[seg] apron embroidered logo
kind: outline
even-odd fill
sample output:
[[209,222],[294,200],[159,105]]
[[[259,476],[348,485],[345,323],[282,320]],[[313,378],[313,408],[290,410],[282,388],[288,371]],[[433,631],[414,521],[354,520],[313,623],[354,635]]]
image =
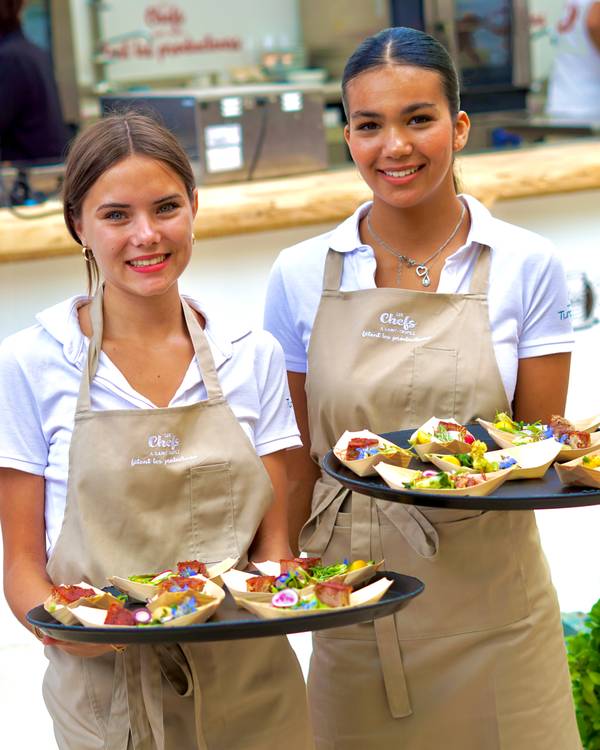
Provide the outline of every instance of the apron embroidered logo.
[[180,441],[177,437],[171,433],[168,433],[164,435],[159,434],[150,436],[148,440],[148,446],[151,448],[169,448],[176,449],[180,445]]
[[149,465],[162,465],[197,459],[198,455],[183,456],[180,449],[181,441],[177,436],[171,433],[157,434],[149,436],[147,440],[147,446],[152,450],[144,456],[131,458],[130,466]]
[[421,342],[429,340],[432,336],[418,337],[416,331],[417,324],[415,320],[409,316],[401,312],[384,312],[379,315],[378,321],[380,325],[375,330],[367,329],[362,330],[362,338],[381,339],[392,343],[403,342]]

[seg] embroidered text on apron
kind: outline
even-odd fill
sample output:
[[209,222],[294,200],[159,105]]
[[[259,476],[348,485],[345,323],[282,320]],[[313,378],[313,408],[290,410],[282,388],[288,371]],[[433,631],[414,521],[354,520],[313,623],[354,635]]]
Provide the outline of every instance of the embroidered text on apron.
[[[315,487],[312,514],[301,535],[301,548],[330,562],[344,558],[385,559],[385,567],[422,578],[426,591],[395,617],[315,634],[309,681],[309,696],[318,750],[396,750],[545,750],[549,747],[574,750],[581,747],[575,722],[558,606],[540,544],[533,513],[433,509],[375,500],[344,490],[325,474]],[[326,260],[323,291],[309,345],[307,391],[312,455],[319,460],[345,430],[369,429],[378,433],[418,426],[433,415],[466,423],[478,416],[491,419],[496,410],[510,410],[492,347],[487,300],[490,250],[481,246],[468,294],[441,294],[385,288],[340,292],[343,255],[330,249]]]
[[[111,573],[123,576],[164,569],[181,560],[197,559],[210,563],[229,557],[240,557],[239,567],[247,563],[247,550],[272,499],[271,482],[256,452],[223,397],[207,339],[188,305],[182,301],[184,314],[208,396],[207,400],[184,407],[91,411],[89,387],[96,371],[102,340],[102,292],[98,292],[90,308],[93,331],[79,394],[70,449],[67,500],[63,526],[47,567],[54,583],[85,581],[102,587]],[[130,645],[124,653],[90,659],[76,658],[49,646],[46,650],[50,663],[44,682],[44,696],[54,722],[60,750],[184,750],[268,750],[283,730],[288,748],[308,750],[312,747],[304,684],[298,663],[284,636],[244,641],[137,647]],[[236,614],[220,608],[218,616],[227,619]]]

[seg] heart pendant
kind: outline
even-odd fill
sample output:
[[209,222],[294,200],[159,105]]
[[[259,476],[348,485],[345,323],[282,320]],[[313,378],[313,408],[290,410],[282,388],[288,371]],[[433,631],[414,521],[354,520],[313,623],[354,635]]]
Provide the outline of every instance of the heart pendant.
[[415,270],[416,274],[422,279],[422,285],[427,288],[431,283],[427,266],[423,265],[419,265]]

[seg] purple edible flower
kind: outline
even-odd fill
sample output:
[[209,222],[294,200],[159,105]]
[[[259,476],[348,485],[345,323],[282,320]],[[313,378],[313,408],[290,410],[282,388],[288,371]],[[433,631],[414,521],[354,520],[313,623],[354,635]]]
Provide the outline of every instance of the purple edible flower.
[[180,576],[185,577],[192,577],[197,575],[197,571],[192,568],[188,566],[183,569],[182,570],[179,574]]

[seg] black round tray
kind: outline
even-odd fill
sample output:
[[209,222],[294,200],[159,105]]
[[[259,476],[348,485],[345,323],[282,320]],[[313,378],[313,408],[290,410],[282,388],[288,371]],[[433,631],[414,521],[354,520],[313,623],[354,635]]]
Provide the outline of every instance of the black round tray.
[[[40,605],[27,612],[27,621],[50,637],[61,640],[93,643],[144,644],[172,642],[217,641],[264,637],[339,627],[369,621],[392,614],[406,606],[410,600],[424,590],[424,585],[419,579],[393,572],[381,571],[372,580],[384,577],[392,579],[393,583],[380,601],[374,604],[322,613],[271,620],[261,619],[242,610],[234,609],[231,600],[221,605],[224,611],[238,615],[240,619],[217,620],[184,627],[173,626],[104,628],[95,628],[78,625],[67,626],[58,622]],[[140,606],[138,602],[130,606]]]
[[[494,510],[525,510],[575,507],[600,504],[600,491],[596,489],[562,485],[554,468],[550,467],[542,479],[528,479],[507,481],[489,495],[480,497],[461,495],[436,495],[417,490],[396,490],[389,487],[379,475],[360,477],[342,464],[330,450],[323,458],[322,465],[324,470],[346,488],[374,498],[408,504],[440,508]],[[408,439],[413,434],[414,429],[383,433],[382,436],[401,447],[409,447]],[[476,438],[485,442],[492,451],[498,449],[493,440],[479,424],[472,424],[467,427]],[[433,464],[423,462],[416,456],[410,464],[412,470],[436,469]]]

